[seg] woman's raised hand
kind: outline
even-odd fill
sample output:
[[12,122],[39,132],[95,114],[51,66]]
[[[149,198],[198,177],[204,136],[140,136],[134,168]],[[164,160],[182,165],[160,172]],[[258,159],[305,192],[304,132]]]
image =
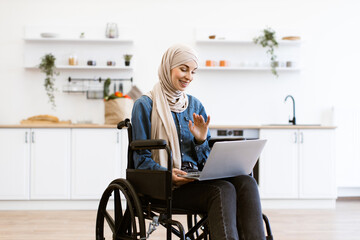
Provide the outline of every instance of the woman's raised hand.
[[188,124],[191,133],[192,133],[195,138],[195,139],[199,144],[203,143],[206,139],[210,121],[210,117],[209,115],[206,123],[202,115],[199,115],[195,113],[193,113],[194,124],[190,119],[189,122],[189,126]]

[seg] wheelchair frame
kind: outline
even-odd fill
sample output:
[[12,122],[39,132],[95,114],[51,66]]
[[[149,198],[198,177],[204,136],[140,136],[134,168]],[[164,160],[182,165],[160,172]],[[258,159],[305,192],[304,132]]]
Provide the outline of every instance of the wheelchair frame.
[[[166,141],[161,139],[155,140],[132,140],[132,127],[129,119],[126,119],[117,125],[118,129],[127,128],[129,141],[127,162],[126,179],[121,178],[113,180],[105,190],[100,200],[96,222],[96,240],[105,240],[105,220],[111,232],[112,239],[117,240],[121,239],[128,240],[144,240],[148,238],[152,231],[154,231],[159,224],[166,227],[167,240],[171,240],[173,233],[182,240],[197,240],[209,238],[208,219],[206,213],[172,208],[172,164],[171,151]],[[133,161],[133,151],[140,150],[151,150],[153,149],[166,149],[168,157],[168,167],[166,171],[152,170],[143,170],[135,169]],[[188,232],[186,234],[181,223],[172,219],[172,214],[183,214],[187,215]],[[273,240],[269,221],[266,216],[263,214],[267,235],[266,240]],[[107,210],[108,204],[112,195],[114,199],[114,209],[113,214]],[[148,231],[146,233],[145,219],[151,220]],[[123,210],[123,202],[126,201],[125,207]],[[199,221],[197,216],[201,216]],[[198,230],[202,230],[201,234]]]

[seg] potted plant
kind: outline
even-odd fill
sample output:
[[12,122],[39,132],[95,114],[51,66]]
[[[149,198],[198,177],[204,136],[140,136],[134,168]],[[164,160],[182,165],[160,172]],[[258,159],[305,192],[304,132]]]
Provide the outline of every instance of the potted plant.
[[258,37],[254,37],[253,42],[256,44],[260,44],[262,47],[267,48],[266,54],[267,52],[270,56],[271,64],[271,69],[273,74],[278,77],[278,74],[276,70],[276,67],[278,67],[278,62],[276,61],[277,57],[275,54],[274,49],[276,47],[278,47],[278,43],[275,36],[275,31],[268,27],[269,28],[267,28],[263,30],[263,34]]
[[130,66],[130,62],[132,58],[133,55],[129,54],[125,54],[124,57],[125,62],[125,66]]
[[55,110],[56,106],[55,102],[54,91],[56,90],[54,86],[55,80],[55,75],[59,75],[59,74],[56,70],[55,62],[56,58],[50,53],[45,55],[41,58],[41,64],[40,62],[39,68],[46,76],[44,84],[45,89],[48,97],[53,109]]

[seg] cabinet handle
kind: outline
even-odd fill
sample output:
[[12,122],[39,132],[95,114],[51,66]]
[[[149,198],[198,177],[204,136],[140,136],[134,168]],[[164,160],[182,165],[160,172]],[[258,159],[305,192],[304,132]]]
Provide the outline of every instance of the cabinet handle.
[[28,143],[28,132],[26,130],[25,135],[25,143]]
[[300,132],[300,143],[302,144],[304,141],[303,132]]
[[297,137],[298,139],[297,135],[297,132],[294,132],[294,143],[297,143]]
[[31,132],[31,142],[34,143],[35,143],[35,133],[33,132]]
[[119,143],[119,132],[117,132],[117,143]]

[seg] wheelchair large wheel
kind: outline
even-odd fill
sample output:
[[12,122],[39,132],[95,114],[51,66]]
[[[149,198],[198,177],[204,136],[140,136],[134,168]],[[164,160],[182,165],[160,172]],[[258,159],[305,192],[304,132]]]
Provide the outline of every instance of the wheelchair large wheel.
[[[114,240],[133,240],[146,239],[146,235],[145,222],[140,201],[135,191],[129,182],[124,179],[116,179],[106,189],[103,194],[98,208],[96,226],[96,240],[103,240],[106,238],[110,238]],[[109,200],[112,195],[114,196],[114,210],[107,210],[112,206],[108,206]]]
[[202,214],[188,214],[187,217],[187,224],[189,233],[192,232],[194,232],[189,236],[191,240],[195,239],[203,239],[207,240],[209,237],[209,230],[207,217],[203,217],[205,216]]

